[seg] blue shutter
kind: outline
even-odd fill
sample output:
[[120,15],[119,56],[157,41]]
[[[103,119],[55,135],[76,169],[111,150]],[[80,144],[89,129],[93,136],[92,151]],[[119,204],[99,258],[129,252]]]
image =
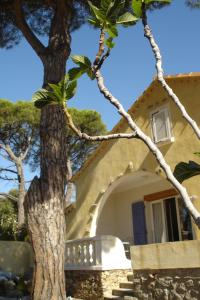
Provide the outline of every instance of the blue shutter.
[[147,244],[146,229],[145,213],[144,209],[144,205],[143,201],[141,201],[132,204],[132,215],[133,225],[134,241],[134,245],[142,245]]

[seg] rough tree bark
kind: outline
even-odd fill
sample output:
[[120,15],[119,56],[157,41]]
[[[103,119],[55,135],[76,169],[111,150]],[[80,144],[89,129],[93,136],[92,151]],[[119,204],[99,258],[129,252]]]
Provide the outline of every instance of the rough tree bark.
[[[56,105],[48,105],[42,109],[40,127],[41,149],[41,171],[40,178],[35,177],[25,197],[25,206],[27,217],[28,228],[34,252],[35,262],[32,291],[32,300],[66,300],[64,266],[65,242],[65,222],[64,209],[65,201],[66,167],[67,156],[66,147],[66,119],[62,106]],[[38,42],[37,37],[29,34],[28,24],[24,23],[21,8],[17,7],[20,11],[18,20],[19,28],[24,34],[29,43],[39,56],[44,66],[44,80],[43,87],[48,88],[47,83],[57,83],[64,78],[66,62],[70,53],[70,44],[71,40],[70,36],[68,23],[70,23],[70,7],[66,8],[66,1],[55,1],[55,12],[51,24],[48,46],[46,48]]]
[[64,266],[65,234],[64,199],[64,194],[66,166],[65,139],[65,128],[66,120],[61,106],[53,105],[47,107],[42,111],[41,124],[41,178],[35,177],[26,196],[26,206],[28,225],[35,257],[35,269],[33,281],[32,299],[37,300],[62,300],[66,299],[65,288]]

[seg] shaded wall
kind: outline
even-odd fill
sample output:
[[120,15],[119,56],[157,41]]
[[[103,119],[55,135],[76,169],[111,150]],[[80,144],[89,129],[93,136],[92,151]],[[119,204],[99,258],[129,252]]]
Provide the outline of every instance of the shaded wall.
[[0,241],[0,270],[11,272],[17,275],[22,275],[27,272],[33,267],[33,263],[32,250],[30,244],[26,243],[27,242],[9,241]]
[[[111,194],[111,195],[106,202],[103,208],[98,221],[97,230],[97,235],[104,235],[109,234],[114,235],[118,237],[123,241],[128,241],[133,244],[133,233],[132,210],[132,203],[143,200],[144,196],[153,193],[168,189],[172,186],[165,180],[161,180],[158,176],[158,181],[150,184],[145,184],[135,188],[130,189],[125,191]],[[147,235],[149,230],[150,226],[148,226],[148,213],[147,216]]]

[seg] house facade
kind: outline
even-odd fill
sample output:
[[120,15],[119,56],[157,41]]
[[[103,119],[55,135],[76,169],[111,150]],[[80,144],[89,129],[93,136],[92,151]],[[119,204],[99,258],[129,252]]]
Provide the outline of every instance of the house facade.
[[[137,139],[121,139],[102,142],[78,173],[74,177],[74,182],[76,186],[76,201],[67,212],[67,239],[71,240],[104,235],[109,235],[117,237],[124,243],[129,243],[133,245],[139,245],[200,239],[199,231],[191,219],[177,192],[167,180],[163,172],[145,144]],[[129,110],[136,122],[145,133],[152,138],[163,154],[172,171],[179,162],[193,160],[199,163],[199,158],[193,153],[199,151],[200,144],[192,129],[182,117],[179,111],[157,80],[154,80],[141,96],[137,99]],[[165,77],[168,83],[179,97],[188,112],[200,126],[200,73],[191,73]],[[199,176],[186,180],[184,183],[195,206],[200,210],[200,200]],[[112,132],[131,132],[125,120],[122,120],[113,128]]]
[[[76,298],[87,300],[123,299],[122,295],[132,295],[139,299],[191,299],[200,299],[199,285],[200,269],[199,249],[200,245],[200,233],[184,206],[182,200],[176,190],[166,179],[165,175],[152,154],[144,143],[137,139],[120,139],[102,142],[73,179],[76,187],[76,202],[70,205],[66,211],[67,231],[66,254],[65,266],[67,282],[67,289]],[[186,162],[193,160],[200,164],[200,159],[194,153],[200,151],[200,142],[189,125],[182,117],[179,111],[157,80],[154,80],[141,96],[133,104],[129,111],[139,127],[156,143],[172,170],[181,161]],[[188,112],[200,127],[200,72],[166,77],[167,82],[179,97]],[[196,208],[200,211],[200,175],[183,182]],[[113,129],[112,133],[122,132],[126,133],[131,132],[126,122],[122,119]],[[126,281],[133,269],[132,283]],[[128,254],[127,249],[130,249],[130,258]]]

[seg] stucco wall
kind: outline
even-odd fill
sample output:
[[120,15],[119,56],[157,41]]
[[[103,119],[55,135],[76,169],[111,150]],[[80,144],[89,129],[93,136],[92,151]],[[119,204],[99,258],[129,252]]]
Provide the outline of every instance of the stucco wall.
[[192,268],[200,268],[200,241],[195,240],[193,241],[188,241],[168,243],[153,244],[141,246],[131,246],[131,257],[133,270],[152,269],[169,269]]
[[24,242],[4,241],[0,241],[0,270],[11,272],[17,275],[22,275],[28,271],[33,267],[33,263],[32,252],[30,245],[30,244]]
[[[95,209],[95,205],[99,203],[104,195],[118,180],[121,177],[129,172],[135,172],[139,170],[146,170],[155,174],[155,173],[165,177],[163,173],[158,166],[153,156],[141,141],[132,139],[134,140],[121,140],[104,142],[95,153],[90,161],[75,178],[75,182],[77,187],[77,193],[76,210],[67,217],[67,238],[71,239],[78,238],[89,235],[93,216]],[[149,135],[151,135],[150,118],[150,113],[157,107],[164,105],[168,105],[171,113],[172,126],[175,142],[160,146],[160,149],[173,170],[177,162],[184,161],[194,160],[200,163],[200,159],[192,153],[199,151],[199,142],[192,130],[180,115],[180,113],[157,82],[154,82],[141,97],[140,101],[136,103],[130,111],[134,116],[138,125]],[[200,77],[191,77],[180,77],[169,79],[169,84],[176,92],[191,115],[200,124],[199,104],[200,86]],[[188,188],[190,195],[195,195],[200,199],[199,183],[200,177],[196,177],[184,183]],[[121,122],[117,130],[121,132],[125,132],[130,131],[125,123]],[[195,205],[200,209],[200,201],[194,201]],[[200,238],[199,230],[196,237]],[[130,162],[132,166],[130,171]]]
[[165,180],[157,182],[148,184],[143,183],[143,185],[137,188],[132,188],[128,190],[121,192],[111,194],[111,195],[106,202],[100,215],[97,228],[97,235],[109,234],[114,235],[118,237],[123,241],[128,241],[133,243],[133,235],[132,212],[132,204],[138,201],[143,200],[144,195],[147,195],[159,191],[165,190],[170,188],[170,184]]

